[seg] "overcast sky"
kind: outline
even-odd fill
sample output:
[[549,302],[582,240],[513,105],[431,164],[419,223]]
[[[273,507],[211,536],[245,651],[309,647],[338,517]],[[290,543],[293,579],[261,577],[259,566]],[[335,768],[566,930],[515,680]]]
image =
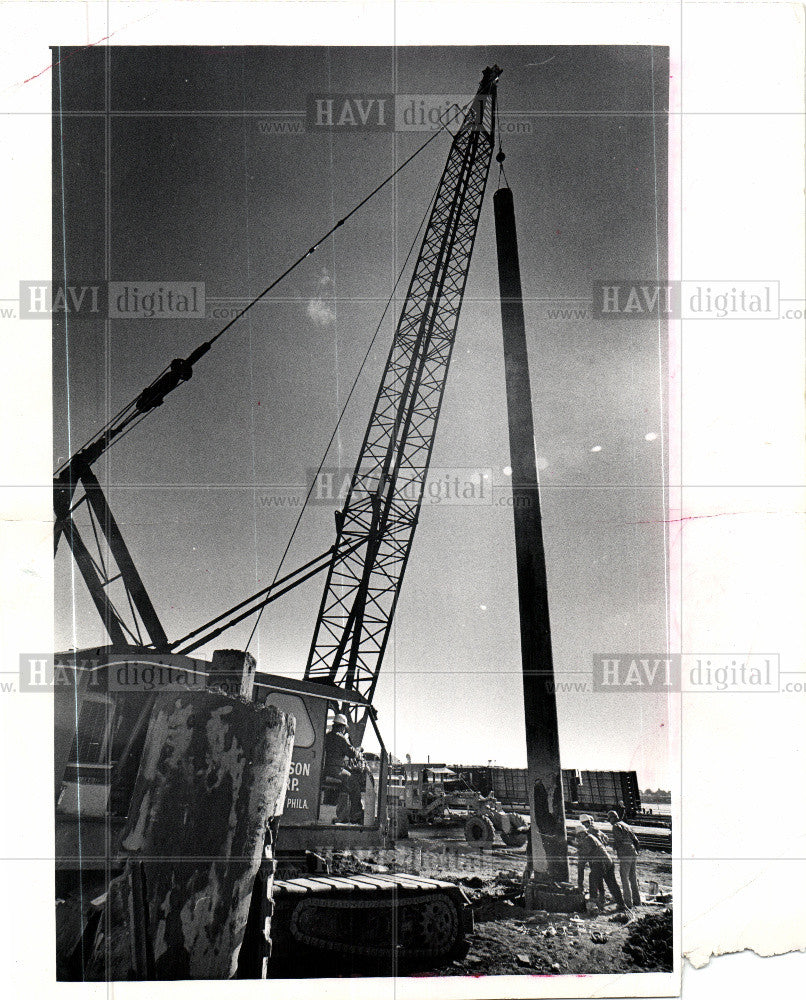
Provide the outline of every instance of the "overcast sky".
[[[111,281],[204,281],[209,307],[235,306],[257,293],[424,141],[423,132],[270,132],[277,122],[303,122],[309,93],[473,94],[486,64],[504,67],[499,90],[502,114],[522,131],[503,137],[519,232],[546,540],[555,665],[561,680],[586,679],[595,653],[666,650],[662,398],[664,333],[654,322],[598,320],[584,314],[595,280],[665,274],[667,52],[645,47],[491,47],[470,49],[110,49],[107,92],[104,49],[62,50],[55,100],[65,114],[54,122],[54,269],[62,272],[60,213],[64,208],[67,276],[78,281],[105,277],[106,217]],[[177,638],[272,580],[304,495],[308,469],[316,467],[446,159],[449,138],[441,135],[403,174],[236,326],[197,367],[195,377],[108,455],[96,468],[169,637]],[[388,747],[399,757],[525,766],[512,512],[506,505],[508,450],[491,194],[498,182],[493,163],[433,457],[433,468],[490,468],[495,503],[424,507],[375,700]],[[64,325],[54,323],[54,443],[57,460],[84,441],[175,357],[184,356],[221,326],[221,320],[113,320],[108,339],[102,323],[83,321],[69,326],[69,421]],[[568,692],[558,695],[564,767],[638,770],[641,786],[669,785],[666,705],[659,698]],[[321,576],[268,608],[251,647],[262,670],[298,676],[304,669],[324,580]],[[104,632],[63,547],[57,560],[57,648],[105,642]],[[353,467],[400,305],[390,310],[328,462]],[[332,508],[308,510],[284,568],[290,569],[329,547],[334,537]],[[110,106],[109,216],[105,211],[105,101]],[[216,647],[244,645],[250,622],[217,640]],[[558,318],[554,308],[581,310]]]

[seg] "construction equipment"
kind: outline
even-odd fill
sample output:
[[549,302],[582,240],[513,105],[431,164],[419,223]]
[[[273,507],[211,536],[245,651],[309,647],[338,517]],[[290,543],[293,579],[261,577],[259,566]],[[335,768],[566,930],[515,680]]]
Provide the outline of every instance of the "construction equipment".
[[[385,781],[388,756],[382,742],[378,777],[367,775],[363,825],[334,824],[336,805],[322,776],[327,719],[344,703],[367,708],[359,696],[345,690],[256,672],[254,658],[236,651],[218,651],[210,662],[175,654],[147,654],[139,647],[105,647],[57,656],[55,709],[57,952],[60,979],[95,979],[104,968],[114,978],[178,978],[158,962],[127,969],[129,947],[116,929],[110,962],[102,908],[109,898],[124,918],[131,906],[117,901],[123,886],[130,898],[131,866],[142,853],[141,821],[170,832],[171,856],[161,863],[147,851],[145,876],[137,874],[136,885],[145,887],[168,877],[174,887],[162,905],[169,917],[185,900],[177,896],[180,873],[190,866],[179,846],[192,802],[163,799],[165,809],[137,791],[162,755],[159,733],[180,729],[183,720],[200,714],[198,700],[214,689],[234,699],[223,711],[267,715],[274,729],[293,718],[293,762],[290,738],[266,757],[261,771],[251,759],[239,774],[245,784],[253,770],[261,778],[263,791],[249,800],[260,803],[274,790],[266,809],[268,830],[259,865],[256,856],[247,891],[241,873],[237,945],[227,960],[243,979],[267,974],[270,952],[281,969],[285,950],[317,948],[358,959],[386,957],[413,964],[444,959],[459,949],[472,922],[467,898],[457,886],[408,876],[352,876],[333,879],[309,872],[314,854],[305,848],[379,846],[387,844]],[[210,849],[201,851],[197,825],[192,860],[206,872],[227,870],[239,861],[212,849],[223,841],[205,833]],[[210,830],[220,829],[235,808],[217,793],[194,808],[205,809]],[[212,736],[212,749],[204,749],[200,765],[178,763],[178,769],[212,776],[211,752],[227,763],[234,751]],[[195,950],[184,940],[180,945],[190,953],[187,978],[208,978],[193,972],[208,968],[209,948],[195,959]],[[281,811],[295,850],[280,850],[276,817]],[[154,715],[161,698],[176,717],[155,728]],[[365,925],[366,934],[354,941],[346,928]],[[221,931],[221,913],[217,910],[215,931],[206,928],[207,939]],[[194,868],[184,881],[204,884]],[[205,935],[190,932],[178,915],[176,921],[194,940]],[[173,702],[195,698],[193,710]]]
[[404,769],[405,779],[403,787],[404,805],[409,825],[432,825],[446,820],[449,805],[449,788],[451,780],[455,778],[454,772],[443,765],[421,764],[407,762]]
[[273,863],[278,818],[284,802],[294,736],[294,721],[276,708],[248,701],[254,673],[254,659],[247,654],[217,653],[211,662],[164,654],[148,656],[140,647],[106,647],[56,656],[54,666],[57,975],[69,980],[229,978],[238,970],[249,978],[262,975],[269,955]]
[[338,953],[354,960],[380,960],[388,963],[390,958],[405,966],[426,966],[449,958],[459,952],[465,937],[473,928],[472,914],[465,893],[453,883],[407,874],[366,875],[341,877],[313,876],[277,881],[274,888],[273,968],[280,977],[288,957],[305,951]]
[[[157,657],[157,665],[213,682],[214,667],[188,654],[325,568],[327,577],[303,682],[260,673],[253,677],[249,697],[295,717],[297,726],[277,853],[290,856],[292,866],[310,866],[323,848],[380,846],[388,842],[387,756],[371,705],[419,514],[494,143],[498,66],[486,69],[475,98],[456,132],[437,191],[345,505],[337,515],[337,540],[330,550],[179,640],[169,642],[90,466],[191,375],[194,365],[235,320],[184,359],[177,359],[59,470],[53,485],[56,516],[55,546],[64,535],[113,644],[95,651],[97,677]],[[466,897],[455,886],[411,877],[324,879],[318,876],[278,882],[280,904],[274,921],[279,940],[356,956],[364,952],[417,961],[442,959],[459,948],[468,925]],[[137,775],[154,749],[146,741],[145,704],[123,693],[94,710],[87,683],[70,711],[61,711],[56,725],[63,728],[56,759],[57,815],[65,841],[65,870],[77,878],[79,898],[87,898],[84,830],[107,824],[114,835],[98,844],[98,856],[113,869],[124,861],[114,834],[124,829],[130,803],[122,774]],[[369,720],[381,746],[378,774],[365,785],[363,823],[335,823],[338,793],[323,777],[324,742],[330,720],[338,711],[350,715],[353,741],[359,744]],[[99,711],[106,721],[119,713],[135,721],[123,745],[107,734],[99,740],[87,736]],[[94,559],[80,534],[74,514],[86,502],[100,556]],[[87,797],[91,765],[86,759],[87,747],[102,754],[99,791]],[[131,613],[129,621],[109,596],[112,584],[121,585]],[[76,839],[67,835],[67,802],[74,802]],[[344,928],[362,926],[371,937],[358,943]],[[87,933],[87,915],[82,904],[78,925],[82,943]],[[273,870],[263,877],[262,894],[271,883]],[[315,243],[281,278],[317,248]],[[102,541],[115,565],[106,566]],[[60,659],[76,661],[75,652]]]
[[[345,503],[337,518],[337,540],[328,572],[305,674],[306,679],[337,683],[359,692],[372,702],[420,512],[426,480],[493,149],[496,118],[496,84],[501,71],[494,66],[485,70],[477,95],[453,141],[439,187]],[[361,740],[366,712],[356,717],[355,736]]]
[[526,844],[529,828],[529,821],[517,813],[505,810],[501,803],[491,795],[487,796],[479,795],[464,825],[465,837],[468,842],[481,845],[494,843],[496,831],[507,847],[521,847]]

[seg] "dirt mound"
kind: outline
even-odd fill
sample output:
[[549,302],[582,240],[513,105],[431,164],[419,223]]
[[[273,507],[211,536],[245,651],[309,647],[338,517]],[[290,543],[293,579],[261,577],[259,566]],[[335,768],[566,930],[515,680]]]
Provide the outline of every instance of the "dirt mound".
[[634,923],[631,928],[623,947],[624,951],[635,964],[644,969],[671,969],[673,964],[673,925],[671,908],[667,908],[661,913],[648,914]]

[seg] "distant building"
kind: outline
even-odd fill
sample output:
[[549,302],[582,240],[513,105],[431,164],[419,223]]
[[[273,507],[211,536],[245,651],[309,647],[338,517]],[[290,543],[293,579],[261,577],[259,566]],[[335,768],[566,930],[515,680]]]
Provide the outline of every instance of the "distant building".
[[[605,811],[623,805],[626,816],[635,816],[641,809],[641,796],[636,771],[595,771],[564,769],[562,773],[564,799],[567,810]],[[450,764],[451,769],[474,790],[484,795],[493,794],[506,806],[528,811],[527,769],[455,764]]]

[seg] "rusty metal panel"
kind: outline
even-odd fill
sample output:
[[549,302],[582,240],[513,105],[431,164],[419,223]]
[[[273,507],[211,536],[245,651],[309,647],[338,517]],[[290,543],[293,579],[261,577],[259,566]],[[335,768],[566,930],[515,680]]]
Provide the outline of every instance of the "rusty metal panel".
[[[111,905],[105,926],[96,939],[91,978],[122,978],[128,961],[132,966],[130,978],[183,979],[225,979],[234,976],[269,820],[282,810],[293,743],[293,721],[272,707],[260,708],[215,690],[160,694],[155,701],[122,845],[142,873],[142,883],[132,888],[132,862],[110,896]],[[131,949],[141,920],[148,948],[139,959]],[[148,975],[141,968],[144,953],[150,954]]]

